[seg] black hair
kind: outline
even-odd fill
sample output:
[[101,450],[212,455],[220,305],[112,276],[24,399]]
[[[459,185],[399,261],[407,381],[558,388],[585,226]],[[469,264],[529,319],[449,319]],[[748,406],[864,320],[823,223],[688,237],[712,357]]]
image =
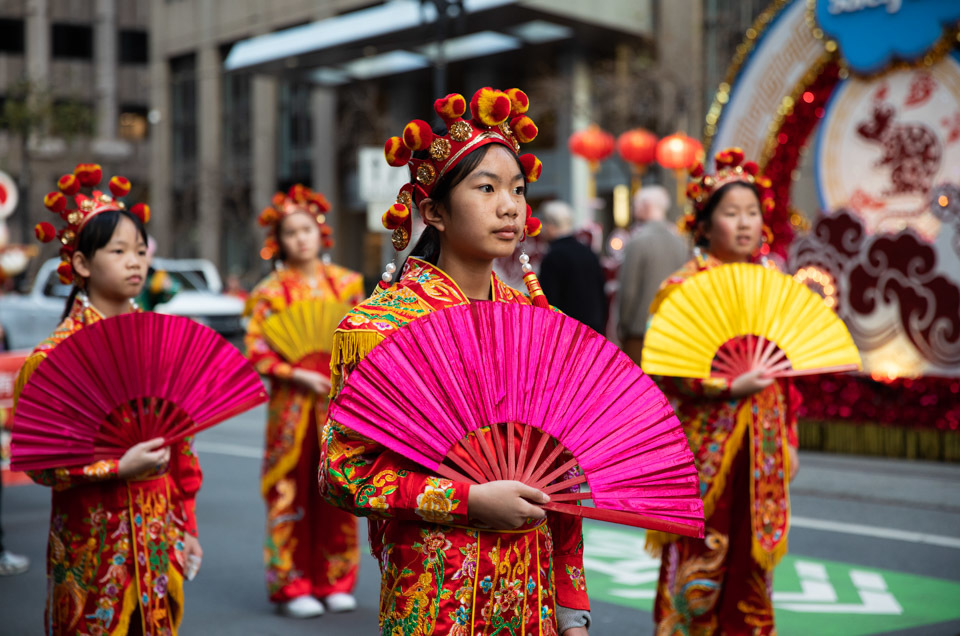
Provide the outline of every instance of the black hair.
[[[141,218],[126,210],[109,210],[96,215],[87,222],[80,232],[76,240],[76,251],[82,253],[89,262],[97,251],[109,243],[121,218],[126,218],[131,220],[146,244],[148,240],[147,232]],[[61,320],[65,319],[69,314],[80,288],[79,274],[74,273],[74,285],[67,300]]]
[[[458,185],[478,167],[489,150],[495,144],[489,143],[474,150],[468,154],[448,172],[441,176],[433,188],[429,198],[441,204],[448,210],[450,209],[449,201],[452,190]],[[439,259],[440,251],[440,235],[439,230],[428,224],[421,234],[410,255],[436,265]],[[429,156],[426,151],[418,151],[413,154],[415,158],[424,159]],[[441,127],[433,129],[436,135],[447,135],[447,130]],[[525,171],[517,156],[515,158],[526,183]],[[403,265],[398,271],[404,271]]]
[[[724,185],[712,193],[705,206],[696,213],[695,220],[694,231],[696,238],[695,244],[699,247],[709,247],[709,242],[705,235],[711,226],[712,220],[712,215],[727,192],[737,187],[747,188],[753,192],[757,198],[758,202],[761,200],[760,193],[755,185],[744,181],[734,181]],[[700,230],[702,225],[703,231]]]

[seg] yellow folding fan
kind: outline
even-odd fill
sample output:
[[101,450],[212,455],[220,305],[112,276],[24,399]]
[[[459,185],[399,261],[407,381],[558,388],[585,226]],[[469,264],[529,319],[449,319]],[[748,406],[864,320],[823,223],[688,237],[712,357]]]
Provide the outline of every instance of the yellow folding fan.
[[816,293],[791,277],[771,268],[748,264],[726,264],[694,275],[669,293],[654,315],[644,339],[641,367],[647,374],[694,378],[722,377],[732,379],[747,371],[763,368],[767,377],[785,377],[856,370],[861,368],[859,352],[844,324]]
[[[280,354],[287,362],[304,366],[305,361],[329,355],[335,330],[342,319],[353,307],[349,304],[317,299],[296,301],[284,310],[271,315],[263,322],[263,334],[273,350]],[[320,370],[329,371],[322,368],[324,364],[319,363]]]

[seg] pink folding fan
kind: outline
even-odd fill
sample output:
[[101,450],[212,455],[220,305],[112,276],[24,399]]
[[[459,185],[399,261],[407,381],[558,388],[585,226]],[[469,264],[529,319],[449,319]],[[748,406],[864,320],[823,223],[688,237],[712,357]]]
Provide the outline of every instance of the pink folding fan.
[[20,397],[15,411],[11,444],[11,467],[15,470],[32,470],[88,464],[100,459],[119,458],[132,444],[162,436],[168,445],[214,425],[266,401],[267,397],[261,380],[244,356],[232,345],[209,328],[187,318],[150,313],[135,313],[102,320],[80,330],[55,347],[32,375]]
[[[331,419],[419,463],[435,474],[471,484],[513,478],[549,493],[552,500],[545,508],[575,515],[698,537],[705,531],[695,463],[679,421],[661,391],[623,352],[591,329],[562,314],[537,307],[489,302],[479,302],[438,311],[412,322],[374,348],[350,374],[347,383],[329,410]],[[595,507],[580,504],[592,499]]]

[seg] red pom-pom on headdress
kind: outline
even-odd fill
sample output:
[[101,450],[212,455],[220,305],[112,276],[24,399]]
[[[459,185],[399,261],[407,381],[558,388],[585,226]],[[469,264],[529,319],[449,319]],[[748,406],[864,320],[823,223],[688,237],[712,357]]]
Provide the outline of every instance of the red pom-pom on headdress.
[[130,181],[124,177],[120,176],[113,176],[109,183],[109,188],[114,197],[121,198],[129,194],[131,187]]
[[62,284],[69,284],[73,282],[74,276],[74,272],[71,263],[67,261],[62,261],[57,268],[58,278]]
[[130,210],[130,212],[139,218],[144,224],[148,223],[150,219],[150,215],[151,211],[148,205],[144,203],[136,203]]
[[510,127],[516,138],[520,143],[529,143],[536,139],[538,132],[538,128],[530,117],[522,115],[513,118],[510,123]]
[[542,228],[542,224],[540,220],[535,217],[531,217],[526,220],[525,225],[525,234],[530,237],[536,237],[540,232]]
[[61,213],[65,210],[67,202],[66,196],[60,192],[49,192],[44,199],[44,205],[51,211],[57,214]]
[[388,139],[385,144],[384,151],[385,159],[390,166],[397,167],[405,166],[409,161],[412,155],[411,151],[404,143],[403,139],[397,135]]
[[511,102],[511,114],[515,117],[526,113],[529,107],[529,97],[521,90],[516,88],[512,88],[505,91]]
[[533,183],[538,180],[542,172],[542,164],[538,158],[533,154],[527,153],[519,157],[519,160],[524,169],[524,175],[527,183]]
[[79,178],[73,174],[65,174],[57,182],[58,189],[66,196],[74,196],[79,192],[81,185]]
[[408,123],[404,129],[403,134],[403,139],[404,145],[412,151],[424,150],[429,147],[434,138],[434,135],[430,126],[427,122],[418,119]]
[[48,222],[40,222],[35,227],[35,234],[38,240],[44,243],[51,242],[56,236],[56,231],[53,225]]
[[99,164],[91,163],[79,164],[75,168],[74,173],[79,181],[81,186],[86,187],[93,187],[99,184],[102,179],[102,169]]
[[488,87],[483,87],[474,94],[470,104],[471,111],[473,118],[487,126],[497,126],[507,120],[511,113],[512,106],[510,98],[505,92]]
[[382,222],[385,228],[389,230],[393,230],[403,225],[406,220],[410,217],[411,213],[410,209],[405,205],[401,203],[394,203],[384,214],[382,218]]
[[455,93],[451,93],[444,97],[436,100],[434,104],[435,112],[448,124],[452,121],[460,118],[465,114],[467,105],[465,99],[462,95]]

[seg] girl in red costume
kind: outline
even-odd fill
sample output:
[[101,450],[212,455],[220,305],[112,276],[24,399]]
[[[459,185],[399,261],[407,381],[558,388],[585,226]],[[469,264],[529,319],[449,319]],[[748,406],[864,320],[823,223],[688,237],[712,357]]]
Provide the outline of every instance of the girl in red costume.
[[[750,371],[729,382],[721,379],[697,380],[661,378],[660,386],[673,401],[698,465],[706,522],[706,538],[701,540],[648,532],[648,548],[663,557],[654,612],[658,636],[676,634],[775,634],[772,600],[772,570],[786,552],[789,515],[788,484],[797,471],[796,414],[800,397],[789,381],[762,377],[762,371]],[[763,212],[774,204],[769,180],[758,174],[756,163],[745,162],[742,150],[734,148],[717,153],[715,175],[703,175],[701,166],[691,172],[697,178],[687,190],[697,212],[691,223],[698,242],[694,258],[665,282],[651,308],[652,316],[664,298],[693,274],[726,263],[755,261],[764,231]]]
[[[132,446],[119,460],[102,460],[89,465],[29,472],[33,481],[52,488],[52,505],[47,562],[48,594],[45,615],[46,634],[69,635],[142,634],[152,636],[175,636],[183,614],[183,577],[194,574],[203,555],[197,537],[195,498],[203,478],[190,438],[167,448],[160,437]],[[48,354],[71,335],[96,321],[139,310],[132,300],[141,292],[147,272],[147,236],[144,226],[150,210],[141,203],[128,210],[117,199],[129,193],[130,183],[121,177],[110,179],[110,194],[95,190],[89,196],[79,193],[80,186],[96,187],[103,176],[99,165],[83,164],[58,182],[61,191],[48,194],[44,203],[68,223],[59,234],[64,261],[58,269],[62,283],[75,283],[59,327],[27,359],[16,381],[15,400]],[[37,237],[46,242],[55,238],[55,228],[48,222],[37,225]],[[73,197],[77,208],[72,210],[67,197]]]
[[324,197],[299,184],[286,193],[277,193],[271,205],[262,212],[259,223],[269,229],[263,255],[276,260],[278,267],[254,289],[247,303],[250,319],[246,341],[248,356],[258,371],[272,381],[260,488],[267,505],[267,533],[264,552],[269,597],[285,615],[301,618],[317,616],[327,611],[349,611],[357,607],[353,594],[359,560],[356,519],[319,498],[314,474],[321,459],[317,428],[326,420],[330,354],[313,355],[293,365],[281,357],[263,334],[265,320],[300,301],[322,300],[353,305],[364,299],[361,275],[355,272],[323,261],[319,255],[321,244],[332,245],[330,228],[324,221],[330,206]]
[[[321,489],[331,503],[370,520],[370,542],[381,568],[380,633],[403,636],[492,634],[585,635],[590,618],[583,571],[581,522],[577,518],[546,512],[536,504],[548,502],[548,495],[516,481],[498,481],[472,486],[422,472],[423,468],[329,420],[322,436],[324,457],[320,472]],[[389,265],[379,291],[343,319],[335,337],[332,370],[335,396],[356,364],[383,339],[406,324],[433,311],[478,300],[530,304],[532,299],[510,288],[493,273],[493,259],[511,255],[525,232],[540,229],[526,204],[526,186],[540,175],[540,163],[531,155],[518,156],[521,143],[532,141],[537,129],[526,113],[528,97],[519,90],[502,91],[484,88],[471,101],[472,120],[463,119],[467,104],[457,93],[436,101],[435,109],[447,128],[436,135],[422,119],[409,123],[402,138],[388,140],[385,157],[394,166],[410,165],[412,179],[383,218],[398,251],[405,248],[410,237],[412,206],[416,206],[427,228],[403,268],[398,283],[389,284],[394,268]],[[528,271],[528,287],[533,297],[544,301],[534,276]]]

